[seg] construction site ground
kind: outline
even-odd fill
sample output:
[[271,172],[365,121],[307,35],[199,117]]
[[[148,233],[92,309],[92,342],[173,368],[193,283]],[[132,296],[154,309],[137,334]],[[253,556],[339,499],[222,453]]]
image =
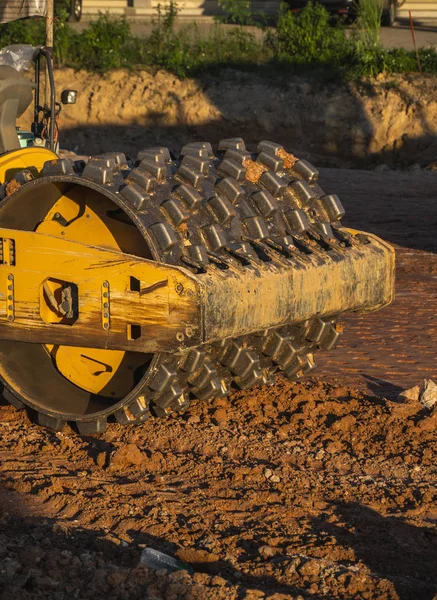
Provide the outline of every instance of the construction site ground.
[[[293,384],[281,378],[273,387],[234,392],[230,397],[206,404],[196,400],[183,416],[150,420],[139,427],[125,428],[112,423],[103,436],[81,438],[68,428],[56,435],[30,422],[25,414],[5,404],[0,407],[0,599],[122,599],[137,600],[339,598],[429,600],[437,598],[437,468],[435,460],[437,413],[414,401],[402,403],[396,399],[400,390],[437,375],[436,355],[437,283],[437,173],[321,169],[321,186],[328,192],[338,192],[349,212],[345,222],[376,233],[395,244],[397,256],[397,297],[392,306],[370,316],[345,316],[345,335],[337,350],[319,356],[319,370],[310,378]],[[143,548],[152,547],[184,561],[193,570],[170,573],[150,570],[139,562]]]

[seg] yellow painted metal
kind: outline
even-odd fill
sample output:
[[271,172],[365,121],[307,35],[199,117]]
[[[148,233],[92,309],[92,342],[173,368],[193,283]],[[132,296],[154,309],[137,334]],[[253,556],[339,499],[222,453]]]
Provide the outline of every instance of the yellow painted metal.
[[59,371],[70,381],[88,392],[97,394],[104,390],[106,396],[123,397],[128,394],[133,387],[135,370],[145,362],[145,354],[129,353],[122,351],[75,347],[71,346],[57,346],[52,348],[51,353]]
[[[150,353],[174,349],[184,340],[189,345],[197,345],[201,334],[200,289],[195,276],[185,269],[156,262],[42,233],[0,228],[0,237],[7,236],[15,241],[17,260],[16,267],[0,265],[0,339],[10,339],[48,344],[98,348]],[[66,317],[59,322],[48,322],[41,313],[41,289],[48,279],[64,282],[64,287],[77,288],[76,308],[73,323]],[[102,316],[102,286],[103,281],[109,282],[111,293],[109,327],[105,329]],[[13,326],[7,322],[7,299],[9,275],[12,269],[14,278],[15,312]],[[50,301],[46,300],[47,308],[56,312]],[[132,335],[133,327],[140,334]]]
[[[120,251],[122,247],[133,254],[140,254],[143,250],[144,242],[138,230],[124,222],[115,221],[111,223],[112,232],[108,226],[108,203],[94,190],[79,185],[65,196],[61,196],[46,216],[44,220],[36,230],[56,236],[83,242]],[[48,345],[48,349],[60,373],[77,386],[92,393],[98,393],[103,389],[107,390],[112,379],[111,392],[116,396],[131,389],[133,371],[120,368],[126,353],[121,350],[107,350]],[[105,313],[102,309],[102,320],[109,323],[109,318],[103,317]],[[55,215],[60,215],[62,222],[57,220]],[[105,368],[93,368],[100,364]],[[62,224],[67,220],[68,226]],[[124,370],[124,378],[120,371]]]
[[[394,256],[391,248],[373,236],[369,236],[369,243],[337,251],[344,256],[315,255],[295,269],[283,264],[263,265],[262,277],[256,266],[241,276],[241,272],[230,268],[225,279],[214,269],[196,277],[181,268],[159,264],[144,258],[150,258],[146,243],[137,228],[100,193],[82,185],[62,188],[63,192],[34,232],[0,229],[2,259],[0,266],[0,339],[43,343],[59,373],[78,387],[93,394],[105,391],[105,396],[123,397],[133,388],[135,369],[148,360],[144,353],[173,352],[188,346],[236,336],[293,322],[301,322],[315,315],[334,315],[345,310],[370,310],[391,302],[393,291]],[[15,172],[28,168],[38,175],[45,161],[58,158],[46,149],[25,149],[0,156],[0,181],[10,179]],[[70,318],[60,310],[66,288],[77,292],[78,315]],[[36,186],[34,202],[38,202],[38,191]],[[349,230],[353,236],[361,232]]]
[[145,248],[145,242],[137,228],[122,221],[112,218],[107,206],[111,206],[101,194],[90,188],[78,185],[68,191],[68,195],[62,195],[47,214],[44,220],[36,229],[39,233],[44,233],[104,248],[112,249],[139,256],[144,256]]
[[39,175],[43,167],[45,162],[52,160],[57,160],[58,156],[46,148],[30,147],[28,148],[15,150],[4,154],[0,157],[0,182],[1,184],[13,178],[16,174],[24,169],[30,170],[35,177]]
[[[300,323],[316,315],[322,318],[348,311],[369,311],[385,305],[393,298],[394,276],[394,252],[390,245],[367,233],[368,241],[300,264],[298,269],[290,269],[286,264],[265,265],[263,276],[254,268],[243,273],[229,269],[225,277],[215,270],[195,275],[183,268],[164,264],[46,234],[0,228],[0,235],[15,240],[17,266],[0,265],[0,339],[78,346],[149,353],[177,351],[187,347],[276,327],[288,323]],[[72,324],[66,315],[59,323],[51,322],[41,314],[41,289],[49,279],[62,281],[73,299],[77,288],[77,316]],[[8,284],[11,274],[14,278],[14,321],[11,325],[7,320]],[[57,313],[56,306],[49,294],[46,302],[48,309]],[[103,289],[109,289],[110,305],[105,307]]]
[[392,302],[394,294],[395,268],[395,256],[393,247],[371,234],[359,232],[367,238],[367,243],[357,243],[347,248],[340,248],[337,252],[311,256],[309,260],[293,269],[286,265],[271,267],[266,262],[261,278],[255,270],[247,270],[243,277],[230,272],[218,284],[213,272],[202,275],[202,281],[206,288],[204,293],[205,301],[203,305],[205,340],[220,340],[292,323],[301,323],[314,317],[333,317],[346,311],[365,312],[376,310]]
[[[107,385],[116,372],[125,355],[125,351],[109,350],[82,349],[84,354],[89,357],[89,361],[85,361],[77,348],[72,349],[50,345],[46,348],[51,354],[59,371],[68,379],[80,387],[96,394]],[[45,148],[31,148],[10,151],[0,157],[0,184],[13,178],[15,174],[25,169],[29,169],[35,177],[39,176],[44,165],[48,161],[58,159],[57,155]],[[61,235],[61,229],[58,224],[52,220],[54,214],[59,211],[68,219],[75,219],[87,198],[83,197],[97,194],[91,190],[81,187],[76,190],[77,203],[70,197],[61,197],[40,228],[54,235]],[[115,249],[120,248],[114,237],[104,225],[101,219],[93,212],[91,221],[87,221],[88,229],[80,226],[81,218],[73,230],[69,228],[68,233],[70,238],[84,241],[92,236],[91,242]],[[48,308],[46,304],[42,303],[42,318],[46,312],[47,322],[60,322],[63,318]],[[3,239],[3,264],[10,262],[11,243],[9,239]],[[106,370],[103,374],[97,370],[91,371],[88,366],[93,360],[100,361],[106,365]],[[11,322],[14,318],[14,312],[13,301],[9,301],[7,308],[7,317]],[[53,292],[59,293],[62,285],[49,282]],[[140,232],[136,231],[137,236],[133,236],[134,244]],[[127,233],[123,239],[133,239]],[[8,295],[13,298],[13,288]],[[104,213],[102,205],[100,213]]]
[[15,303],[15,296],[14,277],[12,273],[8,273],[7,277],[6,306],[6,318],[8,322],[13,322],[15,317],[14,313]]
[[[91,243],[97,246],[118,250],[122,248],[132,254],[138,255],[144,252],[144,240],[137,229],[123,222],[111,220],[111,230],[108,226],[108,202],[94,190],[81,186],[77,186],[61,197],[47,214],[44,221],[38,226],[37,231],[72,240]],[[119,350],[104,350],[92,348],[62,347],[49,345],[48,348],[59,372],[79,387],[92,393],[98,393],[113,381],[111,390],[114,395],[120,395],[122,388],[126,394],[132,387],[132,370],[123,369],[125,377],[121,377],[122,362],[126,352]],[[102,319],[109,323],[109,318],[103,317],[105,313],[102,309]],[[92,368],[99,364],[105,365],[105,368]],[[62,220],[56,219],[57,214]],[[66,221],[68,226],[62,224]]]
[[1,249],[2,261],[4,265],[13,265],[15,262],[15,250],[13,240],[6,238],[2,240]]
[[[133,254],[139,253],[145,244],[137,229],[122,222],[111,223],[111,231],[105,224],[108,204],[93,190],[79,186],[67,196],[62,196],[54,206],[38,229],[41,233],[45,232],[57,236],[66,235],[70,239],[90,243],[117,250],[122,246],[124,250]],[[50,344],[46,347],[54,359],[58,371],[75,384],[93,393],[97,393],[109,384],[109,379],[114,378],[126,352],[120,350],[98,350],[91,348],[82,348],[82,354],[77,349],[72,350]],[[48,161],[58,159],[57,155],[45,148],[26,148],[7,153],[0,157],[0,184],[10,180],[16,173],[28,168],[35,177],[39,176],[44,165]],[[47,322],[62,322],[62,316],[57,315],[42,301],[42,317],[46,316]],[[88,366],[93,360],[103,362],[108,368],[103,372],[98,370],[90,371]],[[3,248],[3,264],[7,264],[10,251],[9,239],[5,237]],[[68,228],[63,228],[61,224],[52,218],[57,212],[68,221],[73,221]],[[12,302],[7,305],[7,316],[11,322],[14,318],[14,307]],[[47,287],[53,286],[53,292],[60,293],[61,285],[48,282]],[[86,208],[90,199],[95,210]],[[89,357],[88,361],[82,358],[83,354]],[[120,381],[120,372],[116,378]],[[129,372],[129,379],[133,378]]]
[[363,231],[355,229],[348,227],[342,227],[341,230],[351,234],[352,235],[366,234]]
[[69,321],[72,325],[72,319],[67,319],[64,312],[58,308],[62,303],[62,295],[64,287],[64,283],[62,280],[58,280],[51,278],[49,278],[44,281],[39,290],[40,294],[40,314],[43,321],[47,323],[56,323],[60,324]]

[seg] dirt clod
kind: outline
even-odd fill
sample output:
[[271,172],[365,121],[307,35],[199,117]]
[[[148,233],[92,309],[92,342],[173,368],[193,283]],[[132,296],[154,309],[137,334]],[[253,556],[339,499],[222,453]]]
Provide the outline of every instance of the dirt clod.
[[262,558],[267,559],[271,558],[275,555],[277,551],[273,548],[267,545],[265,545],[260,547],[258,551],[260,555]]
[[421,391],[421,386],[417,385],[410,388],[408,389],[403,391],[398,395],[397,399],[401,402],[418,402],[419,400],[420,395]]
[[268,167],[260,163],[252,161],[251,159],[246,159],[248,160],[243,161],[243,165],[246,169],[246,179],[254,183],[258,182],[258,181],[263,173],[268,170]]
[[419,400],[426,408],[430,409],[437,404],[437,385],[431,380],[429,379],[424,381],[423,388],[422,392],[421,392]]
[[403,402],[419,402],[428,409],[432,409],[437,403],[437,385],[430,379],[425,379],[421,384],[405,390],[398,395],[398,401]]
[[284,167],[287,169],[291,169],[298,160],[294,155],[288,152],[283,149],[279,149],[276,153],[277,156],[283,160]]
[[189,548],[179,550],[176,554],[177,558],[178,558],[184,562],[191,564],[203,564],[214,563],[219,560],[219,555],[204,550]]
[[118,448],[112,456],[110,460],[110,466],[119,470],[125,468],[135,465],[136,466],[144,464],[146,457],[145,453],[140,450],[137,445],[130,443],[122,445]]

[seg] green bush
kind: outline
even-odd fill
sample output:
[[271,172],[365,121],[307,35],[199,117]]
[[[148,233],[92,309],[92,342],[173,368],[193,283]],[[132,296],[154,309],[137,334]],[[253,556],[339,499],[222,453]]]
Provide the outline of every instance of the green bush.
[[[434,49],[428,48],[421,48],[418,52],[421,65],[422,71],[426,73],[433,73],[437,74],[437,53]],[[417,61],[416,66],[417,68]]]
[[[24,19],[3,24],[0,24],[0,48],[12,44],[27,44],[35,46],[43,45],[45,41],[45,19],[38,17],[33,18]],[[72,32],[73,30],[67,26],[67,22],[69,15],[69,0],[56,1],[54,7],[55,15],[55,30],[59,31],[68,28]]]
[[45,20],[41,18],[36,18],[32,19],[20,20],[0,25],[0,46],[3,47],[13,44],[29,44],[35,46],[44,44],[45,36]]
[[179,11],[176,2],[170,0],[170,3],[163,8],[159,4],[157,8],[157,17],[153,20],[154,26],[148,39],[143,40],[142,49],[139,48],[142,53],[143,59],[148,65],[155,66],[169,70],[175,73],[179,76],[185,76],[185,67],[188,63],[189,45],[184,33],[176,33],[174,28],[177,15]]
[[252,12],[250,6],[250,0],[218,0],[218,4],[224,13],[216,18],[220,22],[242,25],[248,25],[253,23],[252,16]]
[[[102,14],[79,34],[66,21],[67,11],[60,12],[56,21],[54,51],[56,64],[102,73],[115,68],[137,68],[166,69],[181,77],[227,66],[248,69],[262,69],[267,76],[276,70],[283,72],[298,70],[305,72],[317,72],[317,76],[352,79],[373,76],[383,72],[394,73],[418,71],[416,53],[402,49],[384,50],[379,43],[379,12],[367,3],[375,0],[362,0],[362,6],[357,25],[347,30],[342,22],[333,23],[325,8],[309,2],[300,13],[291,13],[287,4],[281,5],[277,20],[277,26],[268,30],[263,43],[244,27],[225,28],[217,23],[206,35],[201,35],[195,24],[176,30],[175,25],[178,9],[173,0],[163,8],[159,5],[150,36],[142,37],[132,35],[128,22],[123,18]],[[33,19],[0,26],[0,47],[15,43],[42,44],[44,39],[44,19]],[[431,49],[420,49],[419,58],[423,72],[437,73],[437,53]]]
[[309,2],[301,12],[295,14],[290,11],[288,4],[282,3],[279,11],[276,30],[268,33],[266,39],[266,45],[273,50],[275,55],[279,60],[301,64],[341,64],[345,57],[350,55],[352,48],[346,34],[345,28],[341,22],[331,24],[330,16],[323,6]]
[[77,62],[79,58],[80,53],[79,34],[68,25],[66,17],[65,19],[56,20],[54,35],[54,58],[56,66],[67,66]]
[[111,17],[108,15],[100,15],[98,20],[90,23],[88,27],[74,40],[75,44],[74,48],[73,59],[77,66],[81,65],[88,70],[105,72],[112,69],[125,66],[129,66],[129,57],[125,50],[127,44],[131,37],[129,25],[124,17]]

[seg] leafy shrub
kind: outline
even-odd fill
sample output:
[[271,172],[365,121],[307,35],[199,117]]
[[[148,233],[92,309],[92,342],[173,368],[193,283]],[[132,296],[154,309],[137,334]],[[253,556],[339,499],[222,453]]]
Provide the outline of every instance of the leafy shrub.
[[252,24],[252,14],[250,4],[250,0],[218,0],[218,4],[223,11],[223,15],[219,15],[216,19],[221,22],[243,25],[247,25]]
[[[318,75],[356,79],[376,75],[381,72],[396,73],[418,70],[415,53],[402,49],[384,50],[379,43],[379,20],[376,12],[360,13],[357,26],[348,31],[341,22],[332,24],[330,17],[322,6],[310,3],[298,14],[291,13],[287,4],[281,4],[276,28],[267,31],[264,43],[243,27],[228,29],[216,24],[206,36],[201,34],[195,24],[176,31],[175,25],[178,9],[175,1],[171,0],[164,8],[159,5],[150,35],[142,38],[132,35],[127,20],[102,14],[79,34],[66,23],[66,11],[59,14],[55,25],[55,60],[57,65],[102,72],[121,67],[130,68],[143,67],[167,69],[182,77],[225,66],[256,69],[265,67],[263,73],[269,74],[274,69],[286,70],[317,71]],[[44,19],[31,19],[0,26],[0,46],[16,43],[42,44],[44,40]],[[437,73],[437,52],[432,49],[420,49],[419,56],[423,72]],[[361,0],[364,4],[375,0]]]
[[57,66],[63,66],[70,65],[74,62],[75,64],[79,59],[80,53],[79,34],[68,25],[67,18],[63,19],[59,19],[55,21],[54,40],[54,59]]
[[153,21],[154,25],[149,39],[150,45],[156,47],[158,56],[164,51],[167,44],[172,42],[172,38],[175,37],[174,27],[179,10],[176,3],[172,0],[170,0],[170,3],[163,9],[159,3],[157,7],[157,16]]
[[406,72],[416,71],[417,67],[417,62],[415,54],[399,47],[388,51],[384,56],[384,66],[383,70],[389,73]]
[[418,52],[421,65],[422,71],[426,73],[433,73],[437,74],[437,54],[436,50],[429,48],[421,48]]
[[104,72],[108,70],[125,66],[129,66],[129,57],[125,52],[125,47],[131,36],[129,25],[124,17],[112,17],[102,14],[97,21],[91,22],[87,28],[74,40],[75,44],[74,49],[73,59],[76,65],[82,65],[87,70]]
[[[34,46],[43,45],[45,41],[45,19],[40,17],[25,19],[14,21],[0,25],[0,48],[12,44],[28,44]],[[69,0],[64,0],[55,2],[54,10],[55,22],[55,30],[59,30],[67,26],[67,22],[69,15]]]
[[32,19],[20,20],[0,25],[0,46],[3,47],[8,45],[20,43],[23,44],[29,44],[35,46],[44,44],[45,36],[45,20],[41,18],[36,18]]
[[176,2],[170,0],[170,3],[163,8],[159,4],[157,8],[157,17],[153,20],[154,26],[150,35],[143,45],[143,55],[146,59],[148,64],[157,66],[174,72],[180,76],[184,76],[185,72],[184,65],[188,63],[187,54],[190,48],[183,33],[176,33],[174,28],[177,15],[179,11]]
[[324,64],[331,62],[340,63],[352,50],[343,24],[339,22],[331,26],[330,15],[322,5],[309,2],[300,13],[292,13],[287,4],[282,3],[279,11],[276,31],[267,33],[266,45],[272,49],[276,57],[283,60],[300,64],[311,64],[315,63]]

